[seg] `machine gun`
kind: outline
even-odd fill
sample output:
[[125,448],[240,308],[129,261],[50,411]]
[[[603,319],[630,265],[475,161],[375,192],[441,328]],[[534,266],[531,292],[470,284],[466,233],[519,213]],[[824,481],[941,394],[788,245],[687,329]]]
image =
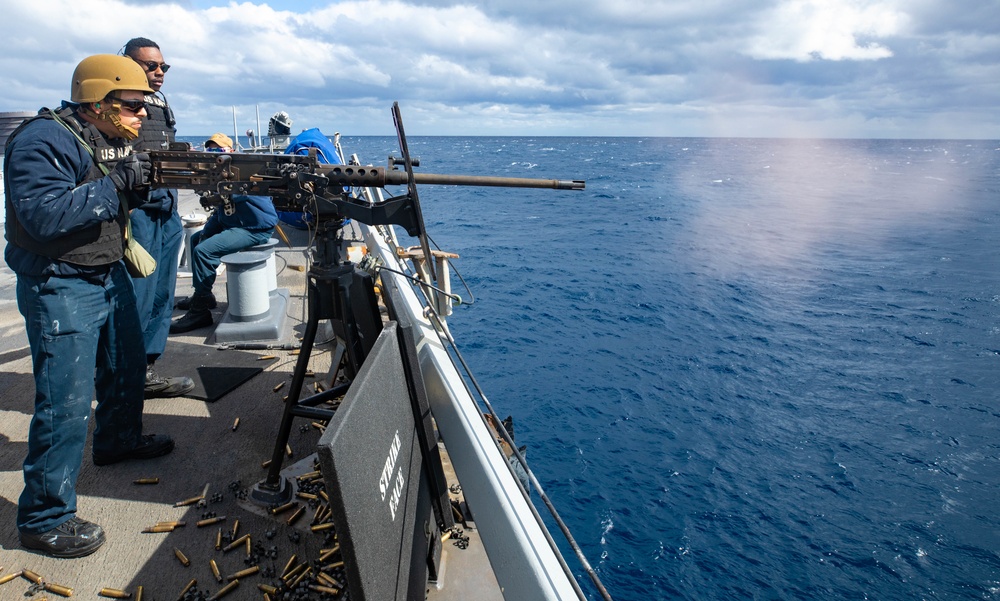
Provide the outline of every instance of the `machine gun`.
[[420,236],[423,232],[412,190],[379,203],[370,203],[350,193],[350,188],[381,188],[397,185],[427,184],[580,190],[585,188],[584,181],[420,173],[412,173],[410,166],[419,166],[419,161],[389,157],[389,167],[321,164],[315,155],[259,154],[225,154],[184,150],[151,151],[153,187],[196,190],[207,204],[225,205],[232,195],[251,195],[270,196],[277,210],[310,213],[319,220],[349,218],[370,225],[400,224],[412,236]]
[[[232,195],[251,195],[270,196],[277,210],[309,213],[320,223],[331,221],[341,224],[344,219],[353,219],[368,225],[400,225],[412,236],[419,238],[428,264],[433,265],[422,218],[416,184],[428,184],[581,190],[585,188],[585,181],[414,173],[413,167],[419,166],[419,160],[410,157],[398,105],[394,103],[392,111],[403,158],[389,157],[388,168],[357,165],[333,165],[320,163],[313,149],[309,155],[265,154],[238,154],[191,151],[188,143],[184,148],[149,152],[152,163],[151,187],[185,189],[200,192],[203,204],[230,206]],[[349,191],[360,188],[383,188],[394,185],[407,185],[406,193],[377,202],[370,202]]]
[[151,152],[153,187],[195,190],[201,194],[204,203],[225,205],[233,195],[251,195],[270,196],[278,211],[307,212],[319,220],[349,218],[371,225],[395,224],[404,227],[410,236],[419,236],[422,232],[410,194],[390,198],[378,204],[372,204],[350,194],[349,188],[383,188],[394,185],[425,184],[543,188],[582,190],[586,183],[579,181],[416,173],[411,176],[397,168],[405,162],[391,156],[389,168],[355,165],[330,165],[320,163],[315,154],[308,155],[236,154],[171,150]]

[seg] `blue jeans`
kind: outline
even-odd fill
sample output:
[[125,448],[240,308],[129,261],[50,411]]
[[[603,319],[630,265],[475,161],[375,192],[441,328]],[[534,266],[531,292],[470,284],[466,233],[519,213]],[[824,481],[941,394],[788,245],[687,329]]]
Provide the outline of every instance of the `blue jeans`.
[[19,499],[17,521],[18,530],[35,533],[48,531],[70,518],[76,511],[76,485],[83,456],[95,387],[97,400],[93,453],[116,454],[133,449],[141,437],[146,363],[132,283],[123,264],[118,262],[104,276],[82,277],[39,277],[18,275],[16,289],[18,308],[24,318],[32,357],[35,382],[35,411],[29,427],[27,456],[23,465],[25,487]]
[[193,234],[191,238],[192,252],[191,262],[192,272],[192,284],[195,295],[206,296],[211,293],[216,279],[216,271],[223,257],[229,254],[242,251],[254,246],[267,243],[273,232],[273,228],[261,231],[251,231],[240,228],[223,229],[219,223],[210,219],[202,230]]
[[138,209],[131,212],[131,224],[133,236],[157,262],[156,270],[151,276],[144,278],[134,278],[133,283],[148,363],[152,363],[164,352],[169,333],[173,308],[180,246],[183,240],[183,231],[180,217],[176,211],[167,212],[156,209]]

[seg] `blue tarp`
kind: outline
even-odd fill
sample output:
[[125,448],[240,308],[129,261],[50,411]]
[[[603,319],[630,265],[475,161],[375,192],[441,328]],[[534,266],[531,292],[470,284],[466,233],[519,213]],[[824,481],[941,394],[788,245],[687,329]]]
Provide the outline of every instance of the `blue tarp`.
[[[318,162],[325,164],[342,164],[334,144],[317,128],[312,128],[303,131],[292,139],[284,154],[308,155],[310,148],[316,148]],[[306,229],[308,225],[301,213],[285,212],[279,212],[278,216],[281,221],[299,229]]]
[[310,148],[316,148],[318,151],[318,159],[321,163],[328,164],[343,164],[340,159],[332,142],[317,128],[314,128],[305,130],[293,138],[285,151],[286,154],[290,154],[307,155]]

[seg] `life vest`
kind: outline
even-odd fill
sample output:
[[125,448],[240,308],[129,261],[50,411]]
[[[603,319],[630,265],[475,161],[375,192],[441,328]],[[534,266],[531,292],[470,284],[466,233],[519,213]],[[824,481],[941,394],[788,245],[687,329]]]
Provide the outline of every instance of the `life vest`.
[[[11,190],[8,185],[5,189],[6,221],[6,237],[9,243],[39,255],[53,259],[83,266],[97,266],[111,264],[121,259],[124,253],[125,239],[124,234],[128,218],[123,204],[119,209],[116,219],[102,222],[45,242],[34,239],[20,223],[13,208]],[[110,169],[120,160],[133,152],[131,147],[123,138],[120,144],[112,145],[93,124],[84,125],[77,118],[73,107],[67,106],[54,112],[46,108],[40,109],[38,115],[22,123],[8,138],[7,147],[29,123],[39,119],[58,120],[83,141],[93,153],[91,168],[82,181],[75,182],[77,186],[103,178],[106,172],[100,168]]]
[[167,150],[170,142],[175,141],[176,131],[176,122],[172,111],[165,99],[162,95],[148,94],[144,97],[146,105],[147,118],[143,119],[143,124],[138,137],[133,143],[134,147],[142,151],[152,151]]

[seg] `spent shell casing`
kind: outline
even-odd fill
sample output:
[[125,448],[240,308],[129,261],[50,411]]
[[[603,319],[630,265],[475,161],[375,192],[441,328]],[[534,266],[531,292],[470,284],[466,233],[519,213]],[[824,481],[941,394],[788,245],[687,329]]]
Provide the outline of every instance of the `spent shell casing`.
[[191,579],[187,584],[182,590],[178,598],[178,601],[181,601],[186,594],[196,585],[197,581],[196,579]]
[[317,580],[326,585],[336,588],[341,588],[340,583],[328,575],[323,572],[319,572],[316,576]]
[[321,569],[326,570],[330,570],[338,568],[343,566],[345,561],[341,560],[336,562],[334,562],[326,565]]
[[339,545],[338,545],[328,550],[322,552],[318,559],[319,563],[324,563],[334,556],[339,550]]
[[269,593],[265,592],[263,595],[263,600],[266,601],[272,601],[272,599]]
[[204,495],[200,495],[198,496],[189,498],[175,503],[173,507],[178,507],[187,506],[195,504],[204,499]]
[[237,536],[240,524],[240,523],[239,519],[236,519],[233,524],[231,532],[231,537],[234,538]]
[[232,431],[236,431],[238,427],[240,422],[240,418],[236,417],[233,424],[231,428]]
[[319,499],[317,495],[300,491],[296,493],[296,497],[308,500],[314,500]]
[[295,589],[302,580],[311,575],[313,568],[309,567],[303,571],[294,578],[289,584],[289,589]]
[[171,525],[162,524],[158,524],[153,526],[145,528],[141,531],[144,533],[166,533],[171,532],[176,528]]
[[21,571],[8,574],[0,577],[0,584],[4,584],[23,575]]
[[252,545],[251,540],[248,536],[245,543],[246,548],[245,550],[246,554],[246,558],[249,560],[252,556]]
[[228,518],[225,516],[214,516],[216,517],[207,518],[196,522],[196,527],[200,528],[206,526],[212,525],[226,520]]
[[320,497],[326,502],[329,503],[329,499],[328,495],[325,490],[320,490],[319,493]]
[[174,551],[175,556],[185,568],[190,566],[190,561],[185,555],[182,551],[175,547],[173,551]]
[[151,478],[140,478],[133,481],[133,484],[138,485],[155,485],[159,483],[159,477],[153,477]]
[[258,356],[258,360],[272,360],[277,358],[277,356],[275,355],[264,355],[259,357]]
[[211,571],[218,582],[223,582],[223,578],[221,575],[220,571],[216,562],[214,559],[211,559],[210,562]]
[[262,468],[266,468],[270,465],[272,460],[268,459],[268,460],[262,462],[261,465]]
[[142,585],[138,585],[136,589],[136,592],[135,601],[143,601],[143,594],[144,590]]
[[277,515],[294,508],[298,506],[297,502],[292,501],[280,506],[274,508],[270,511],[273,515]]
[[304,505],[297,508],[287,520],[286,524],[290,526],[294,524],[305,512],[305,507]]
[[42,577],[36,573],[32,571],[24,568],[21,572],[22,577],[36,584],[40,584],[42,581]]
[[257,588],[266,594],[273,594],[277,593],[278,589],[273,586],[261,583],[257,584]]
[[289,559],[286,564],[280,575],[281,578],[283,578],[296,566],[297,556],[295,553]]
[[209,601],[214,601],[220,599],[228,594],[234,590],[239,584],[239,580],[233,580],[228,584],[211,596],[209,597]]
[[68,587],[52,583],[44,583],[43,588],[47,591],[65,597],[72,597],[73,593],[73,589]]
[[305,571],[308,567],[308,563],[302,563],[297,565],[280,578],[287,584],[294,579],[301,573]]
[[317,524],[321,523],[325,520],[326,512],[326,506],[322,505],[317,506],[311,524]]
[[131,599],[131,594],[125,591],[111,588],[102,588],[99,593],[99,596],[118,599]]
[[289,457],[293,456],[293,452],[289,444],[286,443],[286,453]]
[[324,522],[324,523],[313,525],[311,526],[311,530],[314,532],[324,531],[329,529],[334,528],[335,524],[332,522]]
[[260,568],[256,565],[250,567],[235,573],[226,578],[230,581],[245,577],[250,576],[259,572]]
[[181,527],[186,526],[186,521],[162,521],[155,524],[157,526],[164,526]]
[[308,472],[300,475],[295,478],[300,481],[305,480],[309,480],[321,475],[321,473],[318,469],[314,471]]
[[321,585],[310,584],[308,587],[311,590],[318,592],[330,594],[335,596],[339,594],[339,589],[333,587]]
[[217,550],[221,550],[222,546],[222,530],[223,529],[219,528],[217,534],[215,544],[215,549]]
[[279,391],[284,387],[285,383],[283,380],[273,387],[273,392],[277,392]]
[[223,548],[223,552],[227,552],[236,548],[241,545],[243,545],[246,540],[249,540],[250,534],[244,534],[244,535],[233,541]]

